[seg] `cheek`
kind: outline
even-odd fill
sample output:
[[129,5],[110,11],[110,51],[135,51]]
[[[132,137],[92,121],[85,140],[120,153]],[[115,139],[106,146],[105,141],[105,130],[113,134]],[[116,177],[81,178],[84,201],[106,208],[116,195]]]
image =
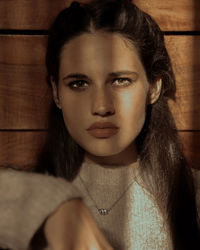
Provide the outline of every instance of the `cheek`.
[[67,96],[67,95],[65,96],[60,98],[62,107],[63,116],[65,124],[69,132],[77,133],[80,129],[80,125],[83,125],[83,118],[84,118],[83,114],[86,114],[86,108],[87,104],[85,102],[84,103],[80,97],[77,101],[77,98],[72,98],[71,96]]
[[121,100],[118,105],[119,111],[119,118],[122,122],[122,126],[126,126],[126,129],[127,133],[136,133],[140,130],[142,129],[145,119],[146,115],[147,95],[147,91],[143,89],[142,91],[139,91],[139,88],[138,91],[132,92],[134,93],[128,92],[119,100]]

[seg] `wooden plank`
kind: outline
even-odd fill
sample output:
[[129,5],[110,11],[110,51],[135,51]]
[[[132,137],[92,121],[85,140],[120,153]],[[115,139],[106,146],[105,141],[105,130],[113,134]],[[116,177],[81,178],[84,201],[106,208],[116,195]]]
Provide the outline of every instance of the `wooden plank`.
[[[0,0],[0,29],[48,29],[50,25],[60,11],[68,6],[73,0],[59,0],[55,1],[43,0]],[[176,0],[178,1],[170,0],[166,1],[154,0],[150,0],[146,1],[142,0],[135,0],[134,2],[146,12],[152,15],[159,24],[163,30],[181,30],[179,31],[188,30],[200,30],[200,15],[198,14],[200,11],[200,1],[196,0]],[[86,2],[89,0],[80,0],[80,2]]]
[[[46,86],[45,79],[44,57],[45,51],[46,38],[42,36],[0,36],[0,107],[4,107],[0,109],[0,129],[46,129],[46,121],[49,105],[52,101],[51,94]],[[200,104],[199,100],[200,94],[200,51],[198,46],[200,43],[200,36],[167,36],[166,41],[176,74],[177,82],[177,104],[171,103],[170,104],[179,130],[200,130]]]
[[166,37],[167,46],[172,62],[173,67],[175,72],[177,84],[177,95],[176,93],[177,100],[176,104],[171,102],[169,102],[172,111],[174,115],[177,126],[179,130],[200,130],[200,67],[200,52],[199,48],[200,40],[200,36],[196,37],[188,36],[176,36],[178,37],[170,36]]
[[0,108],[0,129],[41,129],[45,127],[47,114],[50,102],[52,102],[50,92],[45,81],[46,73],[44,63],[46,39],[44,37],[36,36],[32,37],[20,36],[0,36]]
[[188,162],[192,168],[200,169],[200,132],[179,132],[180,137],[183,144],[183,147],[185,155],[188,161]]
[[200,8],[200,1],[196,0],[176,0],[178,1],[169,0],[165,1],[155,0],[146,1],[142,0],[134,0],[134,1],[138,6],[149,14],[154,18],[161,28],[162,30],[169,31],[177,31],[196,30],[200,30],[200,14],[199,16]]
[[12,131],[14,132],[0,132],[0,147],[1,151],[0,158],[0,166],[2,167],[11,166],[16,168],[20,168],[27,169],[31,168],[35,165],[37,161],[37,157],[44,144],[46,133],[47,132],[16,132]]
[[[14,132],[0,132],[0,149],[1,153],[0,156],[0,167],[9,166],[26,169],[32,168],[36,163],[38,154],[43,146],[46,136],[46,132],[18,132],[12,131]],[[180,132],[180,136],[182,140],[184,147],[184,151],[191,166],[191,167],[200,169],[200,132]]]

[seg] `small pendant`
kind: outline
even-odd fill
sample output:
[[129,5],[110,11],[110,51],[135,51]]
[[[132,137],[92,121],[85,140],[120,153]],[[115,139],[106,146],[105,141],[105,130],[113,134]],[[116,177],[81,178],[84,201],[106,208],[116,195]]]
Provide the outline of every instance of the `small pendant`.
[[98,209],[98,210],[101,216],[102,215],[107,215],[109,211],[108,209]]

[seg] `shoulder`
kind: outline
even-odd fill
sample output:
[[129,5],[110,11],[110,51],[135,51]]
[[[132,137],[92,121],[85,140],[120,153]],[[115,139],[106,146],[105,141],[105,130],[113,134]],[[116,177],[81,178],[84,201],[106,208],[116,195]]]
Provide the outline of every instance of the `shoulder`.
[[192,173],[194,181],[195,188],[196,192],[196,196],[197,208],[200,215],[200,170],[194,169],[192,169]]

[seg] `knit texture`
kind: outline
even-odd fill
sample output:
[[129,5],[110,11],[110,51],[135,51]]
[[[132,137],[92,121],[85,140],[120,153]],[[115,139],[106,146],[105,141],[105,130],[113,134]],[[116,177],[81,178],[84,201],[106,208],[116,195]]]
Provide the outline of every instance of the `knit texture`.
[[[139,177],[136,163],[126,166],[110,166],[87,163],[83,163],[79,174],[71,184],[60,178],[56,178],[43,175],[17,172],[15,171],[0,171],[0,246],[9,248],[15,250],[25,250],[30,249],[30,241],[49,215],[57,209],[57,207],[65,201],[74,198],[82,198],[84,203],[87,205],[99,227],[115,250],[172,250],[172,244],[166,221],[163,218],[157,206],[153,196],[145,189]],[[195,183],[197,191],[197,201],[199,207],[200,205],[200,171],[193,171]],[[107,215],[100,215],[97,208],[108,209],[112,207]],[[41,249],[50,250],[47,246]],[[39,250],[39,247],[32,250]]]
[[30,242],[33,236],[37,231],[49,215],[54,212],[63,201],[72,199],[73,198],[80,198],[80,192],[71,184],[62,179],[48,176],[30,173],[20,172],[12,170],[0,170],[0,244],[0,248],[8,248],[14,250],[28,250]]
[[[166,250],[173,249],[166,222],[164,221],[153,197],[143,186],[138,174],[137,163],[126,166],[111,167],[109,166],[102,166],[95,164],[83,163],[80,175],[89,190],[90,196],[78,176],[74,182],[74,184],[82,190],[84,194],[83,199],[84,203],[88,206],[101,230],[103,231],[111,245],[118,250]],[[96,206],[99,208],[109,209],[112,205],[120,196],[121,198],[115,205],[107,215],[100,215]],[[128,186],[129,186],[128,190],[124,193]],[[89,197],[92,196],[93,200]]]

